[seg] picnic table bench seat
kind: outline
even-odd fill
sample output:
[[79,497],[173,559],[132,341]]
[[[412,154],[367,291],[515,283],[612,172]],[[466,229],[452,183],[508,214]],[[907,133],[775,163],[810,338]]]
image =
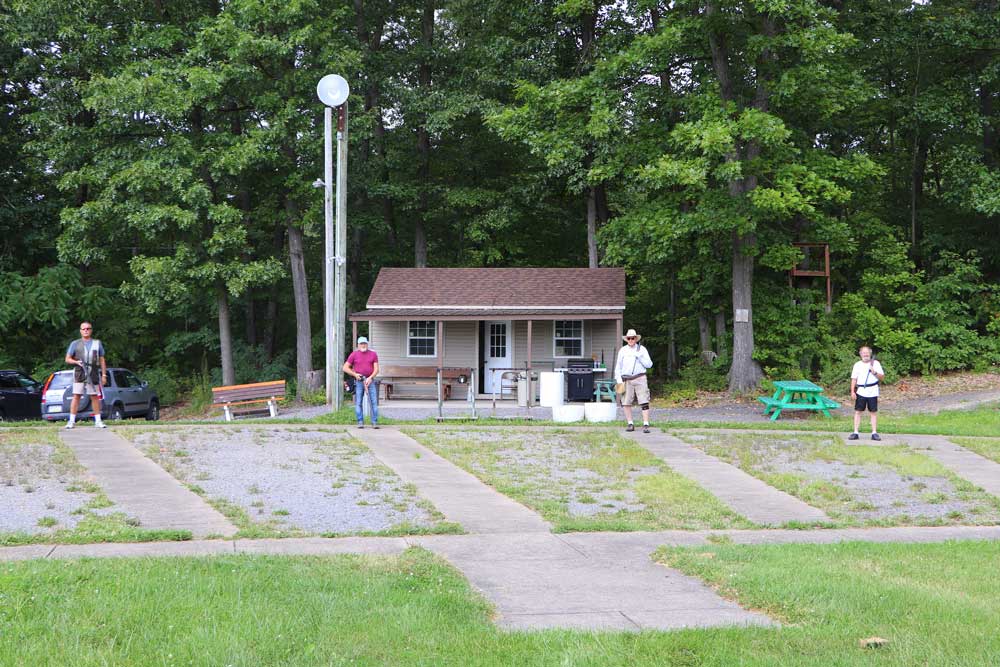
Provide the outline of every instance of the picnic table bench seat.
[[[386,366],[380,368],[378,378],[383,388],[384,399],[388,401],[399,386],[413,386],[430,389],[434,398],[437,398],[437,367],[429,366]],[[471,375],[471,368],[447,368],[442,370],[442,393],[445,400],[451,399],[452,385],[464,376],[467,382]]]
[[[233,408],[239,406],[266,404],[266,412],[272,417],[277,416],[277,401],[284,398],[286,389],[284,380],[271,381],[239,385],[231,385],[212,388],[213,403],[212,407],[222,407],[226,421],[233,421],[234,415]],[[244,415],[262,413],[261,409],[246,409],[234,414]]]
[[765,415],[771,414],[771,421],[776,420],[783,410],[797,410],[820,411],[830,418],[829,410],[840,408],[840,403],[822,395],[823,388],[807,380],[799,380],[795,381],[775,381],[774,385],[776,389],[773,395],[760,397],[756,399],[765,405]]

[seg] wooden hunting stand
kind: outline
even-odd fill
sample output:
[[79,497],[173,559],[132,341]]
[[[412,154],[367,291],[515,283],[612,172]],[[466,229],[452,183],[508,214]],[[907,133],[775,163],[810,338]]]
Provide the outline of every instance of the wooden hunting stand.
[[[794,277],[825,277],[827,299],[826,312],[830,312],[832,308],[832,296],[829,243],[793,243],[792,245],[802,250],[804,254],[804,259],[790,270],[789,282],[792,283]],[[822,270],[816,270],[812,268],[820,253],[822,251],[823,266]]]

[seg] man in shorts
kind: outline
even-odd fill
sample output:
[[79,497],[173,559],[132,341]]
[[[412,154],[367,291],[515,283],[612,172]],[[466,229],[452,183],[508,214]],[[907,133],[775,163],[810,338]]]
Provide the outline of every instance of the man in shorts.
[[630,432],[635,430],[632,414],[632,402],[637,400],[642,411],[643,421],[643,433],[649,433],[649,409],[650,394],[647,381],[646,372],[653,365],[648,350],[639,343],[641,336],[633,329],[629,329],[623,339],[627,343],[618,352],[615,365],[615,375],[616,383],[625,383],[625,391],[621,401],[627,422],[626,430]]
[[848,440],[859,440],[859,430],[862,414],[866,409],[870,412],[871,428],[871,439],[877,441],[882,440],[877,431],[877,422],[879,383],[884,377],[884,371],[879,361],[874,359],[871,348],[863,345],[859,350],[860,361],[856,362],[853,367],[851,377],[851,396],[855,401],[854,429]]
[[101,387],[107,383],[107,372],[104,348],[100,341],[92,338],[93,328],[90,322],[82,322],[80,326],[81,337],[69,344],[64,362],[74,367],[73,397],[71,402],[69,422],[65,428],[70,429],[74,428],[80,399],[86,392],[90,397],[96,428],[106,428],[101,417],[101,404],[102,392]]

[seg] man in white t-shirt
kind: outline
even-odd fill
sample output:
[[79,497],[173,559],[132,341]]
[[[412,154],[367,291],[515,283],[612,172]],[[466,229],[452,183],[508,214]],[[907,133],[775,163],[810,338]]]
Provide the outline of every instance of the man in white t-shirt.
[[884,379],[884,371],[879,361],[875,360],[870,347],[864,346],[859,349],[860,361],[856,362],[853,367],[851,377],[851,396],[855,401],[854,430],[848,439],[856,441],[859,437],[859,430],[862,414],[866,408],[870,412],[872,440],[882,440],[877,431],[877,419],[879,388],[879,382]]

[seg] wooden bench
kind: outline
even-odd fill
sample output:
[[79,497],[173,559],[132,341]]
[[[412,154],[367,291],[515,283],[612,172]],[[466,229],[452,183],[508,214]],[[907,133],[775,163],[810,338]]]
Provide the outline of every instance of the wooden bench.
[[[390,400],[396,388],[401,385],[411,385],[430,388],[433,393],[433,397],[437,399],[437,368],[429,366],[414,366],[410,367],[396,366],[380,367],[378,379],[384,388],[384,400]],[[452,384],[458,383],[460,377],[464,376],[466,382],[470,381],[471,375],[471,368],[448,368],[442,370],[442,392],[444,400],[450,399]]]
[[285,397],[285,380],[216,387],[212,388],[213,403],[212,407],[222,407],[224,412],[226,421],[233,421],[233,406],[240,406],[266,403],[268,412],[271,417],[277,416],[277,401]]

